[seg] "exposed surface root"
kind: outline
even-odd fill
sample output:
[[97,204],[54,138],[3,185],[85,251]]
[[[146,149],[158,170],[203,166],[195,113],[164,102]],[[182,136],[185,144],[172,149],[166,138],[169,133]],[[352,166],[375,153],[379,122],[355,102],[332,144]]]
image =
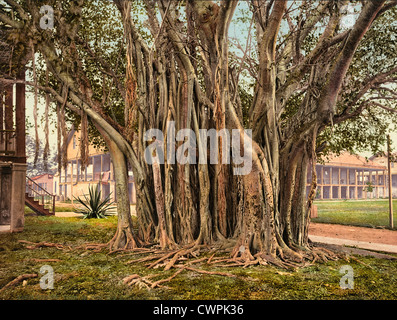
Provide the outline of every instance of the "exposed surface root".
[[124,257],[126,255],[133,255],[145,253],[151,253],[155,251],[156,251],[156,249],[146,248],[136,248],[132,249],[120,249],[110,250],[108,254],[109,255],[116,253],[124,253]]
[[[127,261],[126,263],[129,264],[144,262],[155,260],[155,261],[148,264],[147,265],[148,268],[157,268],[164,265],[164,270],[169,270],[174,266],[176,262],[181,260],[185,260],[191,257],[198,257],[202,248],[206,246],[202,245],[189,245],[179,249],[168,251],[158,250],[156,251],[150,250],[151,255],[145,257]],[[134,252],[130,254],[136,254],[139,252]],[[145,253],[144,251],[139,253]]]
[[38,259],[34,258],[32,259],[28,259],[28,261],[39,262],[60,262],[63,260],[57,259]]
[[[231,255],[229,250],[229,256],[224,255],[216,256],[219,248],[218,246],[210,256],[198,257],[205,246],[191,245],[177,250],[167,251],[151,251],[151,255],[132,260],[126,262],[127,264],[145,262],[151,262],[145,265],[149,268],[155,268],[164,267],[164,271],[174,268],[178,269],[172,275],[166,278],[155,281],[148,280],[162,275],[161,273],[142,277],[136,274],[124,278],[124,283],[130,286],[135,285],[149,289],[159,287],[163,287],[163,284],[169,282],[184,271],[189,271],[201,274],[224,276],[234,278],[240,277],[232,273],[217,271],[207,270],[197,267],[192,267],[192,265],[219,267],[247,267],[255,265],[272,265],[280,268],[294,270],[300,267],[310,265],[316,261],[321,261],[336,260],[345,256],[339,252],[325,248],[317,247],[308,248],[297,252],[295,257],[303,257],[300,259],[290,259],[290,254],[280,255],[271,255],[260,252],[253,254],[247,250],[235,252]],[[210,251],[204,250],[208,253]]]
[[143,262],[149,261],[161,258],[164,255],[158,254],[154,254],[149,256],[137,259],[127,261],[126,264],[131,264]]
[[23,281],[24,280],[32,278],[34,278],[38,277],[38,274],[22,274],[7,284],[2,288],[1,287],[0,292]]
[[155,286],[153,282],[149,280],[151,278],[159,276],[160,275],[151,275],[142,277],[137,274],[133,274],[133,275],[128,276],[123,279],[124,284],[131,286],[135,285],[141,288],[144,287],[145,287],[148,289],[156,287],[162,287],[158,284]]
[[114,242],[113,239],[107,243],[87,243],[73,247],[62,244],[57,243],[45,242],[46,241],[36,243],[25,240],[18,240],[18,242],[22,243],[27,245],[26,248],[31,250],[39,248],[48,247],[54,247],[60,250],[90,250],[94,252],[99,252],[104,249],[108,249],[110,254],[117,252],[134,251],[141,253],[144,252],[148,252],[152,251],[151,249],[141,248],[136,248],[130,249],[127,242],[126,248],[122,249],[118,249],[112,250],[112,246]]
[[[280,268],[292,270],[312,264],[316,262],[325,262],[329,260],[336,260],[342,258],[346,259],[347,253],[334,248],[315,246],[304,248],[299,248],[283,250],[280,248],[273,254],[269,254],[265,252],[258,252],[254,253],[242,246],[236,250],[236,246],[232,246],[233,242],[228,242],[226,247],[218,243],[211,247],[194,243],[177,249],[169,250],[162,249],[157,246],[147,247],[149,248],[141,247],[118,249],[112,250],[111,243],[87,243],[73,248],[60,244],[45,242],[36,243],[23,240],[18,241],[26,244],[28,249],[33,249],[45,247],[52,247],[61,250],[83,250],[95,252],[100,252],[105,249],[109,250],[108,255],[113,254],[120,258],[139,255],[135,259],[129,260],[124,263],[129,264],[144,263],[148,269],[154,269],[161,268],[165,271],[172,269],[177,270],[165,279],[163,272],[145,276],[141,276],[137,274],[133,274],[124,278],[123,281],[126,285],[149,289],[160,288],[168,288],[164,285],[171,281],[180,274],[186,271],[202,274],[235,278],[240,277],[232,273],[210,270],[206,270],[207,268],[234,267],[240,267],[244,268],[256,265],[271,265]],[[16,278],[14,283],[24,280],[23,278]]]
[[24,240],[18,240],[18,242],[26,244],[29,244],[25,247],[28,249],[35,249],[43,247],[54,247],[60,250],[71,250],[71,247],[69,246],[65,246],[61,244],[52,243],[48,242],[42,242],[36,243]]
[[107,244],[108,248],[109,246],[110,251],[115,251],[133,249],[141,247],[145,244],[136,237],[134,237],[132,232],[128,232],[128,230],[121,230],[118,228],[115,235],[114,236]]
[[177,265],[174,267],[182,268],[179,270],[188,270],[199,273],[203,274],[216,275],[224,276],[229,277],[236,277],[238,276],[230,273],[223,272],[211,271],[210,271],[194,268],[183,265]]
[[173,279],[179,274],[186,270],[202,274],[215,275],[230,277],[236,278],[237,276],[230,273],[204,270],[190,267],[186,265],[178,265],[173,266],[179,269],[171,275],[171,276],[167,278],[154,281],[148,280],[162,275],[160,274],[155,274],[142,277],[137,274],[135,274],[128,276],[123,279],[124,284],[131,286],[135,285],[141,288],[145,287],[148,289],[153,289],[158,287],[161,288],[168,288],[161,285],[164,283],[169,282]]
[[99,252],[103,249],[108,247],[108,245],[107,244],[99,243],[88,243],[74,248],[77,250],[79,249],[86,250],[92,250],[94,252]]
[[[219,267],[246,267],[254,265],[272,265],[280,268],[289,269],[294,269],[318,262],[325,262],[331,260],[346,259],[347,254],[345,250],[316,245],[309,248],[296,249],[296,252],[288,248],[286,250],[278,249],[277,253],[271,255],[264,252],[258,252],[254,254],[248,249],[243,248],[236,251],[236,246],[233,247],[229,245],[227,250],[224,246],[217,244],[211,248],[206,245],[199,245],[194,243],[174,250],[164,250],[157,247],[151,247],[147,248],[139,247],[112,250],[112,245],[114,238],[111,242],[105,243],[87,243],[73,247],[61,244],[48,242],[40,242],[36,243],[24,240],[19,240],[20,243],[26,244],[27,249],[34,249],[46,247],[52,247],[61,250],[83,250],[95,252],[100,252],[104,249],[109,250],[108,254],[120,254],[121,257],[131,255],[146,255],[146,256],[127,261],[126,264],[130,264],[148,262],[147,267],[152,268],[164,267],[164,271],[170,270],[178,263],[186,261],[185,266],[203,263]],[[203,253],[213,252],[210,257],[199,257]],[[229,256],[215,256],[229,251]]]
[[[336,260],[341,258],[345,258],[346,254],[321,247],[314,247],[298,250],[291,256],[290,250],[280,250],[275,254],[270,255],[264,252],[258,252],[254,254],[247,249],[236,251],[234,247],[229,256],[224,254],[220,256],[215,256],[223,252],[218,252],[219,246],[210,250],[206,245],[198,245],[192,244],[176,250],[146,250],[131,252],[127,255],[141,254],[148,253],[149,255],[125,262],[128,264],[147,262],[146,266],[150,269],[163,267],[165,271],[175,268],[179,268],[183,267],[188,270],[192,264],[201,264],[210,265],[216,267],[242,267],[244,268],[255,265],[272,265],[280,268],[293,270],[312,264],[317,261],[320,262],[325,262],[329,260]],[[211,256],[199,257],[202,252],[207,253],[212,251]]]
[[171,281],[173,279],[180,273],[183,271],[184,271],[185,268],[180,268],[182,269],[177,270],[173,275],[165,279],[162,279],[157,281],[153,283],[152,282],[151,288],[154,288],[160,286],[160,284]]
[[18,242],[23,243],[27,245],[26,248],[31,250],[39,248],[48,247],[52,247],[56,248],[60,250],[65,250],[69,251],[76,250],[92,250],[95,252],[99,252],[103,249],[108,247],[108,243],[88,243],[74,247],[62,244],[57,243],[45,242],[37,242],[39,243],[32,242],[25,240],[18,240]]
[[[74,247],[48,242],[40,242],[36,243],[24,240],[18,242],[25,244],[27,249],[34,249],[46,247],[62,250],[83,250],[95,252],[100,252],[105,249],[109,250],[108,255],[113,254],[118,258],[139,255],[134,259],[123,262],[127,264],[144,263],[148,269],[162,268],[166,271],[172,269],[177,270],[166,278],[161,278],[165,274],[162,272],[145,276],[133,274],[124,278],[123,281],[126,285],[149,289],[160,288],[168,288],[164,285],[171,281],[180,274],[186,271],[203,274],[235,278],[240,276],[231,273],[205,269],[215,267],[240,267],[244,268],[256,265],[271,265],[280,268],[292,270],[319,262],[325,262],[330,260],[349,259],[349,253],[338,247],[322,246],[312,243],[310,247],[285,250],[280,248],[273,254],[262,252],[253,253],[249,250],[241,247],[237,251],[230,241],[226,247],[217,243],[211,247],[194,243],[177,249],[169,250],[162,249],[157,246],[119,249],[113,250],[109,243],[87,243]],[[22,275],[6,285],[3,289],[26,279],[38,275]],[[38,262],[51,261],[55,262],[59,259],[31,259]],[[290,251],[295,252],[292,256]],[[356,258],[350,257],[359,262]]]

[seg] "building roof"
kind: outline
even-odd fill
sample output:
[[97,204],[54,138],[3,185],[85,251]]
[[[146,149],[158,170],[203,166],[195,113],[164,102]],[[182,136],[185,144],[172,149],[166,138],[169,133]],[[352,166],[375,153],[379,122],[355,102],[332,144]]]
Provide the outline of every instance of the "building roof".
[[[368,159],[372,160],[375,163],[379,165],[382,165],[387,166],[388,164],[388,158],[387,153],[383,153],[385,154],[378,154],[373,156]],[[391,172],[392,174],[396,174],[397,172],[397,161],[395,161],[396,157],[396,154],[390,154],[392,155],[391,168]]]
[[36,180],[43,177],[47,175],[50,176],[47,178],[53,178],[53,174],[45,173],[43,174],[41,174],[31,178],[31,180]]
[[[67,155],[67,161],[76,160],[80,160],[81,158],[80,150],[81,132],[78,128],[75,128],[73,124],[70,130],[69,130],[67,138],[65,142],[67,146],[68,150]],[[89,141],[88,152],[88,157],[106,154],[109,154],[109,151],[105,151],[103,147],[99,147],[94,144],[90,142]],[[74,142],[75,140],[75,145],[73,146]]]
[[333,166],[348,167],[357,168],[376,169],[383,170],[387,169],[387,167],[359,155],[351,154],[348,152],[344,152],[339,155],[333,154],[328,157],[325,163],[326,166]]

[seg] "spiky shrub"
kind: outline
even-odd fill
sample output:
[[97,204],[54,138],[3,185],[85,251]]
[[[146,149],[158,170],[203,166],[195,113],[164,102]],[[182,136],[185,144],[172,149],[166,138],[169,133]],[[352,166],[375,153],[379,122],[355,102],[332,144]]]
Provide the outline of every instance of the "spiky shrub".
[[99,219],[114,214],[112,204],[110,197],[111,193],[102,201],[102,194],[99,187],[99,183],[94,186],[89,186],[89,194],[84,194],[83,197],[73,198],[83,206],[79,211],[76,211],[76,213],[81,213],[84,215],[84,219],[89,218],[87,219],[95,218]]

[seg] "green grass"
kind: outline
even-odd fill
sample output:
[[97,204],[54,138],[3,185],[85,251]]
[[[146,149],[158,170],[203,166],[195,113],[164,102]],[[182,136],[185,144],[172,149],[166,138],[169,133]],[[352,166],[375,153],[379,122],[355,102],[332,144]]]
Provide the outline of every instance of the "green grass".
[[[316,200],[315,204],[318,208],[318,218],[311,219],[314,222],[329,223],[351,225],[369,227],[382,227],[387,228],[389,225],[388,200],[381,200],[359,201],[355,200],[333,201],[322,201]],[[397,200],[393,200],[394,224],[394,229],[397,229]]]
[[[95,253],[91,251],[79,250],[66,251],[48,247],[31,250],[17,240],[26,240],[34,242],[46,241],[74,246],[91,242],[107,242],[114,234],[118,217],[110,217],[106,219],[84,220],[79,218],[39,217],[26,217],[26,226],[24,232],[13,234],[0,234],[0,288],[21,274],[36,273],[42,276],[39,272],[41,266],[45,264],[52,266],[55,274],[54,289],[41,290],[39,283],[39,278],[29,279],[25,285],[21,283],[0,292],[0,299],[176,299],[397,299],[397,263],[393,261],[361,257],[362,264],[352,260],[348,262],[343,260],[316,264],[293,271],[287,271],[268,266],[256,266],[243,269],[234,267],[224,268],[211,268],[204,264],[194,266],[208,270],[216,270],[232,273],[239,276],[235,278],[213,275],[206,275],[185,271],[166,284],[169,288],[148,289],[136,287],[129,287],[123,284],[122,279],[127,276],[136,273],[142,276],[154,273],[160,275],[157,279],[169,277],[176,270],[148,269],[144,263],[126,264],[133,257],[120,254],[109,254],[105,251]],[[341,290],[339,283],[341,276],[338,269],[345,264],[351,265],[354,271],[354,290]],[[60,262],[37,262],[32,259],[60,259]]]

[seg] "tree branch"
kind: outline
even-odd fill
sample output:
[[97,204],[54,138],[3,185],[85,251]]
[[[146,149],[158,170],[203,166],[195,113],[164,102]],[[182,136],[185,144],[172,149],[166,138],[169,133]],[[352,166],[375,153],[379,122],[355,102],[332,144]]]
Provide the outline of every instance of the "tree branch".
[[382,7],[385,1],[370,1],[365,3],[364,7],[351,31],[335,64],[331,71],[326,84],[323,89],[321,94],[318,112],[318,119],[322,122],[327,122],[329,119],[329,114],[333,115],[334,113],[336,99],[344,78],[352,60],[354,54],[361,40],[371,25],[377,14]]
[[0,21],[1,21],[7,25],[8,25],[16,29],[22,29],[23,27],[23,23],[12,19],[7,15],[4,13],[0,12]]
[[383,105],[380,103],[376,103],[378,102],[370,101],[372,102],[368,102],[368,104],[376,106],[381,108],[385,110],[393,113],[397,113],[397,110]]

